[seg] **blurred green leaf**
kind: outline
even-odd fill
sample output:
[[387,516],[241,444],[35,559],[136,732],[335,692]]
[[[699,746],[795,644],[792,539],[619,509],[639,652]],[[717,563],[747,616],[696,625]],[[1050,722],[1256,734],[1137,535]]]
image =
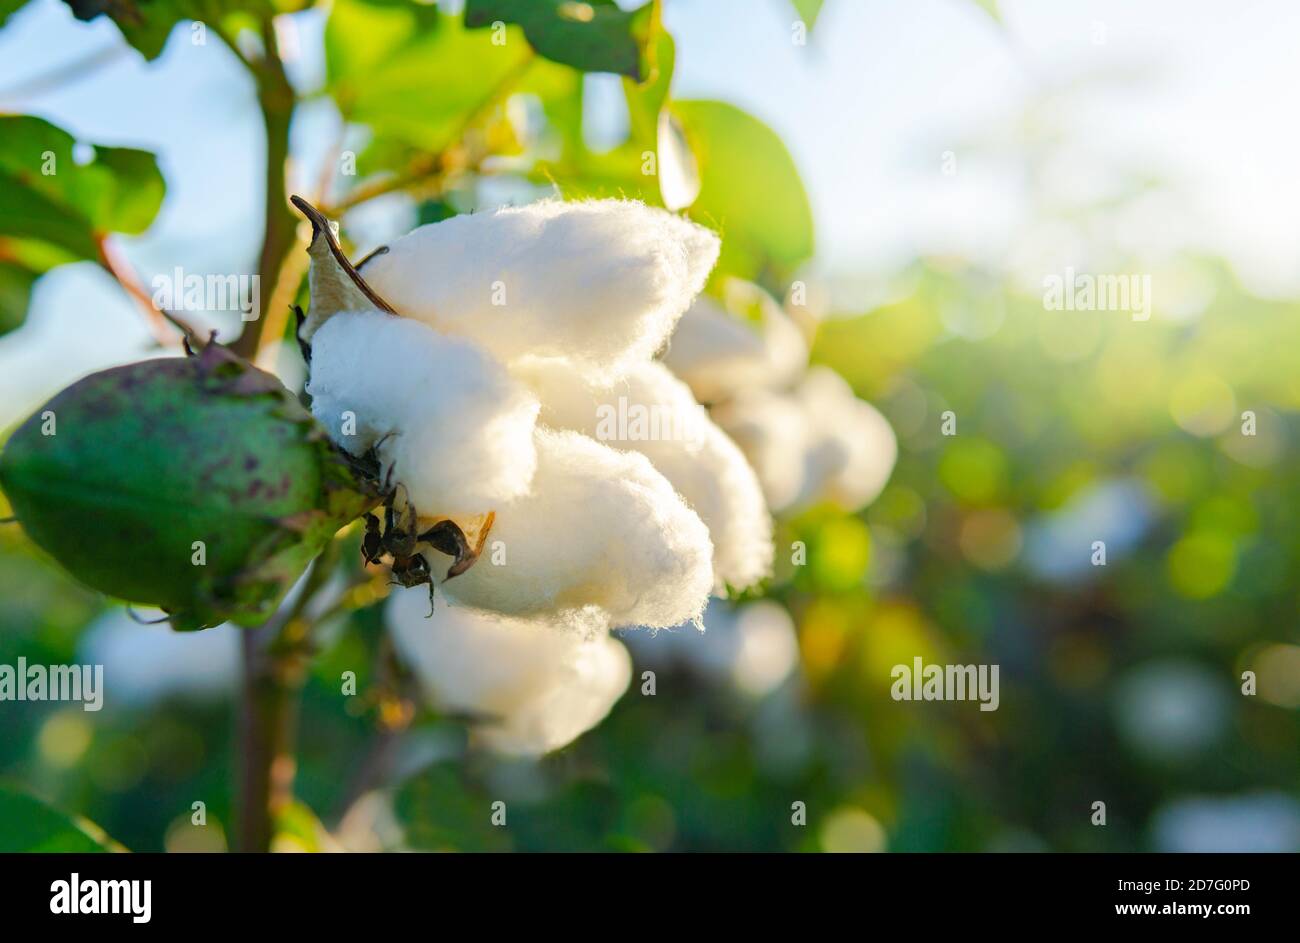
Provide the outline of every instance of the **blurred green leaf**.
[[999,0],[974,0],[975,4],[981,8],[986,14],[999,24],[1003,23],[999,7]]
[[125,850],[115,843],[96,826],[83,819],[70,817],[27,794],[0,785],[0,852],[104,852]]
[[634,11],[623,11],[610,0],[579,2],[572,0],[466,0],[465,25],[470,28],[489,26],[496,22],[519,24],[523,29],[527,40],[541,56],[586,72],[613,72],[640,80],[648,76],[643,59],[646,46],[653,38],[658,19],[655,0]]
[[823,6],[823,0],[790,0],[796,12],[805,25],[808,31],[811,32]]
[[495,46],[491,34],[464,30],[458,18],[438,14],[435,8],[416,5],[394,6],[349,0],[337,0],[326,27],[325,45],[329,89],[345,119],[370,126],[376,136],[375,153],[390,152],[393,143],[435,152],[454,142],[470,116],[493,101],[502,85],[528,65],[532,53],[515,30],[516,41]]
[[266,0],[65,0],[78,20],[89,21],[106,14],[119,28],[128,42],[149,60],[157,58],[161,53],[173,28],[184,19],[212,23],[232,13],[242,12],[268,18],[285,4]]
[[56,265],[73,261],[98,259],[100,238],[112,232],[139,234],[156,218],[166,187],[153,155],[137,149],[93,146],[86,155],[74,154],[76,143],[72,135],[42,119],[31,116],[0,116],[0,332],[16,327],[24,315],[31,286],[36,277]]
[[0,27],[4,26],[11,15],[27,4],[28,0],[0,0]]
[[669,108],[679,118],[700,167],[701,190],[689,213],[693,219],[720,231],[723,237],[719,272],[759,281],[766,274],[782,281],[813,254],[814,237],[811,207],[793,160],[777,134],[759,120],[732,105],[714,101],[674,101]]

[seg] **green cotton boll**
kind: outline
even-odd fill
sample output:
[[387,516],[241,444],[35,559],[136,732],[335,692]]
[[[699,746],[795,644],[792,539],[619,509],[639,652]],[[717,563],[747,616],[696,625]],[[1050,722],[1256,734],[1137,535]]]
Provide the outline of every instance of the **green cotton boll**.
[[376,504],[298,401],[278,380],[213,342],[196,357],[151,360],[97,372],[64,389],[17,429],[0,457],[0,482],[20,523],[32,539],[82,582],[116,598],[163,608],[177,630],[199,629],[230,621],[252,626],[267,619],[304,569],[339,528]]

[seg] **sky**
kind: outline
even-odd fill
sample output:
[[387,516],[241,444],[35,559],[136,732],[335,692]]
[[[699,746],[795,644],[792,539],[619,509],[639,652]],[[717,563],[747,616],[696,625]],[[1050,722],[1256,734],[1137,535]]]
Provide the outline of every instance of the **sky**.
[[[679,45],[673,96],[730,100],[764,120],[786,140],[807,186],[817,226],[817,272],[831,279],[844,306],[866,305],[918,255],[957,254],[996,269],[1023,270],[1032,279],[1079,261],[1096,241],[1156,266],[1182,249],[1223,255],[1251,291],[1286,298],[1300,293],[1300,178],[1291,170],[1300,139],[1284,90],[1300,87],[1300,59],[1293,51],[1300,6],[1287,0],[1001,0],[999,24],[972,0],[828,0],[806,46],[793,42],[794,12],[785,0],[666,0],[665,21]],[[239,271],[249,264],[260,230],[260,130],[251,82],[218,39],[196,47],[182,24],[154,64],[127,49],[87,80],[41,89],[31,80],[101,49],[124,45],[111,22],[78,23],[61,0],[35,0],[0,31],[0,110],[40,114],[88,141],[153,149],[168,180],[168,197],[149,234],[123,242],[127,256],[145,278],[178,265],[193,273]],[[27,326],[0,339],[0,423],[9,423],[79,374],[137,356],[149,340],[134,309],[92,265],[59,268],[39,283]],[[322,15],[315,11],[294,16],[287,36],[299,50],[290,75],[304,89],[319,81]],[[297,171],[306,180],[335,120],[327,107],[305,109],[293,129]],[[1051,220],[1119,191],[1135,179],[1159,185],[1093,222],[1087,241]]]

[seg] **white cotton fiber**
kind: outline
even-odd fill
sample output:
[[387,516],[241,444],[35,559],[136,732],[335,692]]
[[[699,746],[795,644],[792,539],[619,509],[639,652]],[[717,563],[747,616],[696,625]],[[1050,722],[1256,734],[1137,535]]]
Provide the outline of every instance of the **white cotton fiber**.
[[336,313],[313,336],[311,377],[306,390],[312,397],[312,412],[341,447],[358,456],[377,443],[385,470],[391,468],[393,481],[403,483],[420,515],[471,515],[490,511],[528,489],[536,462],[532,436],[539,405],[534,397],[475,344],[464,339],[443,337],[419,322],[372,311]]
[[686,386],[659,363],[647,362],[633,366],[625,377],[608,386],[595,385],[559,359],[520,361],[513,370],[541,400],[540,422],[550,427],[578,431],[614,448],[643,453],[706,524],[713,544],[714,592],[723,594],[728,586],[739,590],[750,586],[769,574],[773,556],[772,523],[758,479],[738,447],[710,419]]
[[859,509],[874,500],[887,483],[897,457],[897,442],[890,424],[874,407],[856,397],[848,383],[837,373],[826,367],[811,368],[794,393],[813,433],[806,457],[805,480],[800,502],[809,502],[818,498],[828,499],[851,511]]
[[632,201],[602,200],[583,202],[548,201],[456,217],[419,228],[398,239],[364,266],[362,276],[399,314],[422,321],[443,332],[472,338],[505,362],[526,355],[569,357],[579,369],[612,378],[634,361],[648,359],[663,345],[683,311],[702,287],[717,258],[720,243],[712,232],[673,214]]
[[754,322],[733,314],[708,297],[699,297],[682,317],[661,359],[675,375],[684,380],[699,400],[708,403],[719,403],[744,390],[783,388],[794,382],[807,365],[808,347],[801,331],[772,298],[755,286],[747,286],[750,290],[745,294],[757,316]]
[[748,390],[713,409],[712,418],[737,444],[755,470],[770,508],[777,512],[787,509],[798,500],[803,490],[806,471],[805,455],[809,446],[810,423],[799,403],[793,396],[762,390]]
[[385,620],[401,660],[412,669],[431,701],[444,710],[477,716],[474,734],[495,751],[519,755],[539,755],[562,747],[599,723],[626,689],[631,677],[631,661],[623,645],[609,636],[604,624],[593,625],[590,632],[456,606],[440,605],[428,619],[428,594],[416,589],[395,591],[386,604]]
[[537,466],[530,492],[498,508],[487,550],[476,565],[444,586],[445,592],[462,603],[511,615],[564,617],[575,610],[598,606],[612,625],[668,626],[699,617],[712,585],[712,549],[707,528],[642,454],[614,450],[578,433],[539,429],[536,434]]

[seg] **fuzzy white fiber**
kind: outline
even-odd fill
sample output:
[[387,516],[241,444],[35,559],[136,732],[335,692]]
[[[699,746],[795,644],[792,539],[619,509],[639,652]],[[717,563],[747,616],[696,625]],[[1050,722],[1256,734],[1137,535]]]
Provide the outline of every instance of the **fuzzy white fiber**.
[[453,218],[423,226],[398,239],[365,265],[361,275],[399,314],[425,322],[442,332],[472,338],[505,362],[527,355],[568,357],[582,371],[610,378],[620,375],[632,362],[647,359],[660,349],[693,297],[700,291],[718,256],[719,240],[713,232],[673,214],[634,201],[600,200],[583,202],[546,201]]
[[385,605],[385,621],[400,657],[414,672],[430,700],[442,709],[475,716],[474,733],[488,748],[513,755],[539,755],[563,747],[599,723],[628,687],[632,665],[625,646],[610,637],[602,625],[594,625],[591,632],[455,606],[440,605],[429,619],[427,593],[417,590],[396,590]]
[[897,457],[897,440],[888,422],[873,406],[856,397],[848,383],[837,372],[825,367],[811,368],[795,392],[813,434],[813,443],[807,455],[803,499],[808,502],[816,494],[838,504],[846,510],[857,510],[875,499],[888,481]]
[[793,384],[808,364],[808,346],[800,330],[771,297],[754,286],[750,296],[759,315],[758,324],[751,323],[735,315],[708,297],[699,297],[682,317],[662,357],[663,362],[688,385],[699,400],[709,403],[723,402],[738,390],[781,388]]
[[698,619],[712,586],[712,546],[706,526],[644,455],[612,449],[576,432],[558,432],[540,428],[536,431],[537,467],[530,492],[499,507],[484,555],[473,568],[445,584],[445,592],[462,603],[510,615],[568,618],[574,611],[598,608],[612,626],[641,625],[661,627]]
[[[769,573],[773,557],[772,522],[758,479],[740,449],[708,417],[687,386],[660,363],[646,362],[633,366],[624,378],[608,386],[596,384],[575,371],[562,359],[531,359],[517,363],[513,371],[530,387],[543,404],[539,420],[550,427],[578,431],[616,449],[634,450],[646,456],[706,524],[713,546],[714,592],[723,593],[728,585],[738,590],[751,586]],[[651,422],[639,431],[633,421],[651,415],[663,417],[657,427]],[[658,434],[644,439],[638,432]]]
[[[536,464],[533,431],[539,406],[535,398],[477,345],[465,339],[444,337],[420,322],[372,311],[338,313],[325,322],[313,336],[311,371],[307,392],[313,397],[312,412],[339,445],[357,455],[378,443],[385,470],[391,468],[393,480],[404,484],[416,509],[423,515],[469,515],[487,512],[528,490]],[[347,434],[348,413],[355,415],[355,434]]]
[[799,499],[804,490],[806,455],[809,447],[810,425],[798,401],[791,395],[756,389],[742,392],[713,410],[711,416],[738,445],[755,470],[770,508],[778,512],[788,509]]

